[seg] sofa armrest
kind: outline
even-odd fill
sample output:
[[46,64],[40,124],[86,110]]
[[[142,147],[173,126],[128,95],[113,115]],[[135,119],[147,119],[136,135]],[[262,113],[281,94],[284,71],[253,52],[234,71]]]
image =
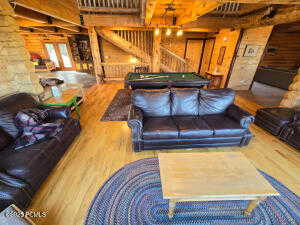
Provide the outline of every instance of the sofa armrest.
[[230,105],[226,111],[226,113],[227,115],[240,123],[241,127],[246,128],[248,129],[250,124],[254,122],[254,116],[247,112],[243,110],[239,107],[235,105]]
[[128,125],[132,130],[133,135],[133,139],[137,141],[141,139],[143,128],[143,114],[141,110],[132,105],[131,106],[128,118]]
[[293,119],[293,123],[295,123],[300,124],[300,109],[298,108],[296,109],[295,110],[295,111]]
[[70,118],[71,113],[71,109],[68,107],[58,107],[44,106],[40,106],[37,108],[44,110],[46,110],[49,115],[49,119],[51,120],[64,119]]

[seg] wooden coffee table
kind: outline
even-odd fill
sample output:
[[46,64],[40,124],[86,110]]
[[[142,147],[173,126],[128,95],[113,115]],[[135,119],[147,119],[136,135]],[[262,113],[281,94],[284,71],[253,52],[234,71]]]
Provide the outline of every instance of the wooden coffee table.
[[234,200],[250,200],[247,209],[243,212],[247,217],[257,205],[268,196],[280,195],[256,169],[242,153],[224,152],[216,153],[212,151],[207,153],[158,153],[161,180],[163,193],[163,198],[169,200],[169,218],[173,218],[175,207],[177,202],[194,201],[211,201]]

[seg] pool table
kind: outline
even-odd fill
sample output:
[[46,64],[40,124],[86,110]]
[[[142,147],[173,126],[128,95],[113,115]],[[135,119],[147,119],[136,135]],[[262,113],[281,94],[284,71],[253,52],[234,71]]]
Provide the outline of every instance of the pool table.
[[199,74],[195,73],[181,72],[183,73],[128,73],[125,79],[125,88],[138,89],[142,88],[145,89],[149,89],[168,88],[172,87],[189,88],[191,87],[196,88],[201,88],[206,85],[208,85],[211,81],[201,76]]

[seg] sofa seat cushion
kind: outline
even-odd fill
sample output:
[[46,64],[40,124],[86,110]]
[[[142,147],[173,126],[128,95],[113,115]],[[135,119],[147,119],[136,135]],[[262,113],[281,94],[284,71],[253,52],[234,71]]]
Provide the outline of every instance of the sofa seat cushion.
[[151,118],[146,118],[144,123],[143,134],[143,139],[149,140],[154,139],[177,139],[178,137],[178,131],[177,127],[175,123],[171,117],[153,117]]
[[54,164],[53,159],[52,161],[53,156],[52,154],[57,151],[60,151],[59,142],[55,138],[48,140],[17,150],[7,149],[1,152],[0,157],[0,162],[1,166],[5,169],[6,173],[20,179],[24,180],[32,186],[33,192],[36,191],[40,184],[47,176]]
[[246,134],[247,130],[247,129],[241,127],[240,124],[231,118],[223,114],[216,114],[212,115],[206,115],[201,117],[209,126],[211,128],[214,130],[214,137],[219,137],[240,136]]
[[0,127],[0,151],[7,147],[8,146],[12,143],[13,143],[13,138],[6,132]]
[[174,120],[179,131],[179,138],[184,139],[194,139],[199,138],[212,137],[214,133],[213,131],[203,119],[195,117],[173,117]]
[[294,111],[293,109],[285,108],[265,108],[257,111],[256,117],[266,122],[267,123],[273,124],[273,125],[281,127],[288,123],[292,121],[294,116]]

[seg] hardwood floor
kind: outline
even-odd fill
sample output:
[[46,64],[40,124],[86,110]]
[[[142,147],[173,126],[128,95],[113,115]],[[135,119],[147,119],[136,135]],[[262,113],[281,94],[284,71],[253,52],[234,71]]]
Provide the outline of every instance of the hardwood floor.
[[[131,148],[130,132],[126,122],[101,122],[100,119],[102,115],[118,90],[123,87],[123,83],[119,82],[109,82],[102,85],[96,85],[90,88],[87,92],[87,100],[81,107],[81,117],[82,130],[81,134],[75,141],[45,182],[39,191],[35,196],[30,209],[37,211],[47,211],[47,218],[32,219],[39,225],[82,225],[88,210],[90,204],[101,185],[115,172],[127,163],[143,158],[157,156],[157,151],[144,151],[140,153],[134,153]],[[242,148],[238,147],[223,147],[207,148],[188,150],[190,152],[236,151],[240,151],[247,156],[257,168],[262,170],[276,178],[300,196],[300,152],[280,141],[255,125],[251,125],[251,129],[255,136],[248,146]],[[173,150],[173,152],[186,152],[186,150]],[[171,152],[172,150],[160,151],[163,152]]]

